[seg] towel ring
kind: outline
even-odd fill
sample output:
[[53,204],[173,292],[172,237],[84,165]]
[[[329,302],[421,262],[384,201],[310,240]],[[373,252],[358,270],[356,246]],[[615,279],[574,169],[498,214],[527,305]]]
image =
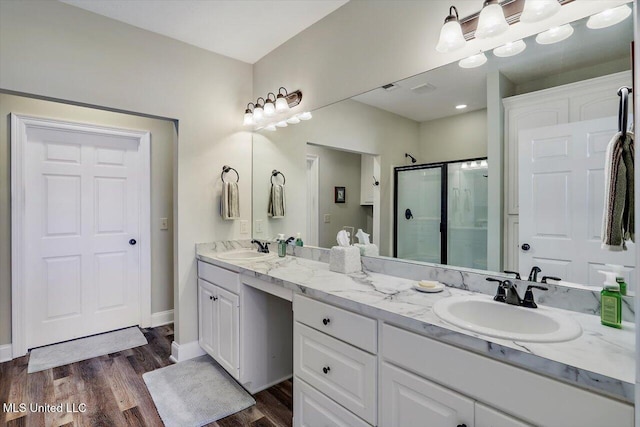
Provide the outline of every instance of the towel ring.
[[626,137],[627,132],[628,112],[628,98],[632,91],[630,87],[624,86],[619,89],[617,93],[620,97],[620,100],[618,116],[618,131],[621,132],[623,137]]
[[271,182],[272,186],[274,184],[273,179],[275,177],[280,174],[283,178],[283,184],[281,185],[285,185],[286,183],[286,177],[279,171],[274,169],[272,172],[271,177]]
[[225,174],[231,171],[234,171],[237,177],[236,183],[237,182],[239,182],[239,174],[236,169],[233,168],[229,166],[226,165],[222,167],[221,179],[223,182],[227,182],[224,179]]

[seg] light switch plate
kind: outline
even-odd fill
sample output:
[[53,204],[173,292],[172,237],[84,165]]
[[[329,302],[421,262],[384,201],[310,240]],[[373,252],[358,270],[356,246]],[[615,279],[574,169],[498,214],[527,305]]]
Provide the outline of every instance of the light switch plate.
[[256,220],[256,233],[263,233],[263,220]]
[[243,234],[248,234],[249,232],[249,225],[247,220],[241,220],[240,223],[240,233]]
[[163,230],[168,230],[169,225],[168,224],[168,218],[160,218],[160,229]]
[[329,214],[324,214],[324,223],[330,223],[331,221],[331,215]]

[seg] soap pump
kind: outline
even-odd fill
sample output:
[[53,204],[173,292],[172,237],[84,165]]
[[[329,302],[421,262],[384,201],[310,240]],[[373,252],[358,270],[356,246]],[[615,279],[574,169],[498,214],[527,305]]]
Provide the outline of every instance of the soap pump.
[[609,264],[605,265],[612,270],[616,275],[616,281],[619,285],[620,289],[620,295],[627,295],[627,284],[624,278],[624,267],[621,265]]
[[278,252],[278,256],[281,257],[285,257],[286,255],[286,245],[287,245],[284,234],[279,234],[277,238]]
[[299,232],[298,232],[296,237],[295,244],[297,246],[302,247],[303,245],[303,241],[301,237],[301,233]]
[[620,291],[620,287],[616,279],[617,277],[617,273],[612,271],[598,271],[605,276],[604,287],[601,293],[601,323],[604,325],[620,329],[622,327],[621,322],[621,312],[622,308]]

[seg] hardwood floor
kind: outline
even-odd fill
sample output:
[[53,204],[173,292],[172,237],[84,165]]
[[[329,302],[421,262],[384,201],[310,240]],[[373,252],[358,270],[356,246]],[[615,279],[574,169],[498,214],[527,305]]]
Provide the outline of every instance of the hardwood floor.
[[[142,378],[142,374],[172,364],[169,360],[173,331],[172,325],[142,330],[148,341],[147,345],[27,375],[28,355],[0,364],[0,403],[70,405],[86,404],[86,412],[0,412],[0,426],[68,427],[75,426],[95,427],[100,426],[163,426],[162,422]],[[208,425],[214,427],[248,426],[255,427],[288,427],[292,425],[292,381],[286,381],[254,395],[257,405]]]

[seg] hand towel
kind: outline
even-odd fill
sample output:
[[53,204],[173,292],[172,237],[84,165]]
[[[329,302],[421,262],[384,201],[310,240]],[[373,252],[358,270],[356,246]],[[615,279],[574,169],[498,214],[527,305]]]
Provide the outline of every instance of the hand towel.
[[285,215],[285,194],[284,185],[278,184],[272,184],[269,197],[268,212],[268,216],[275,218],[283,218]]
[[234,182],[223,182],[221,198],[221,214],[222,218],[226,220],[230,220],[239,219],[240,215],[239,210],[239,193],[238,184]]
[[625,139],[619,131],[614,136],[607,146],[605,169],[605,195],[601,239],[602,237],[602,248],[611,251],[618,251],[627,250],[625,240],[635,241],[634,204],[634,134],[628,131]]

